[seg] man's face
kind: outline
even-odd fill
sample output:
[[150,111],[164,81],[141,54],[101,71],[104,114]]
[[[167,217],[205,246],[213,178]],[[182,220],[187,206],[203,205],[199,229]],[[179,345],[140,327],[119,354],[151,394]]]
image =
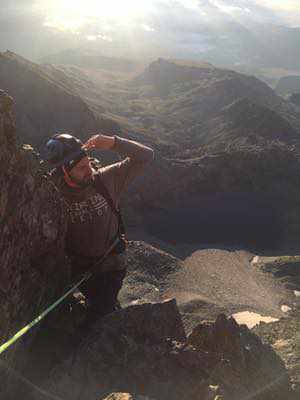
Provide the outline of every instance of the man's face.
[[69,172],[69,174],[72,180],[76,183],[81,184],[85,184],[89,182],[92,178],[93,174],[93,170],[92,168],[88,157],[83,157]]

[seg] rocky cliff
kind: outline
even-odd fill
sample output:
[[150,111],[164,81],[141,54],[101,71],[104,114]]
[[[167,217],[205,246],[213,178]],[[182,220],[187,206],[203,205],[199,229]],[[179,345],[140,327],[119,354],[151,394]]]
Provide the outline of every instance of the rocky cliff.
[[[4,92],[0,90],[0,163],[1,167],[0,176],[1,193],[0,198],[0,282],[0,342],[2,343],[40,313],[48,303],[60,293],[66,281],[68,265],[65,259],[62,240],[65,229],[65,224],[61,201],[55,190],[43,179],[39,159],[30,146],[17,147],[16,142],[14,118],[12,114],[13,99]],[[33,334],[16,344],[1,357],[0,373],[1,377],[1,386],[0,393],[5,397],[7,370],[4,365],[14,368],[26,364],[26,350],[35,333],[34,329]],[[10,373],[11,385],[16,385]]]

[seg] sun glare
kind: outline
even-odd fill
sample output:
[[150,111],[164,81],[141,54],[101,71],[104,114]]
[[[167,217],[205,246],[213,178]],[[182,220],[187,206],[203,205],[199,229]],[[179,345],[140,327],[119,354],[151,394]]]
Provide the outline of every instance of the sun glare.
[[101,18],[109,20],[116,20],[121,23],[127,23],[132,19],[141,15],[145,14],[149,1],[137,0],[82,0],[39,0],[37,3],[37,7],[43,11],[46,16],[46,25],[58,28],[58,29],[75,31],[79,30],[84,24],[90,20]]

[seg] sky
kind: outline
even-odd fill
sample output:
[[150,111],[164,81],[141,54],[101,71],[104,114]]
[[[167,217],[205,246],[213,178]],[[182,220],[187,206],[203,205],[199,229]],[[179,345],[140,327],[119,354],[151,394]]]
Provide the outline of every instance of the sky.
[[119,46],[126,41],[131,41],[131,47],[139,49],[144,44],[155,46],[170,43],[175,43],[179,46],[184,43],[192,47],[195,41],[203,47],[208,46],[207,38],[210,34],[210,26],[215,28],[233,21],[246,26],[253,22],[258,23],[268,23],[292,27],[300,26],[300,0],[294,0],[117,0],[0,0],[0,52],[9,49],[32,59],[36,59],[45,55],[57,52],[65,48],[85,45]]

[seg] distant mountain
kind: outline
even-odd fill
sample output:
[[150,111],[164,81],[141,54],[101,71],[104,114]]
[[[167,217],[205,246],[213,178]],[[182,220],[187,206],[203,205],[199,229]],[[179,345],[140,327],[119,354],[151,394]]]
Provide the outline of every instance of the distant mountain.
[[[132,84],[137,94],[135,99],[130,103],[134,105],[131,120],[138,123],[156,136],[163,137],[178,144],[180,150],[194,148],[195,146],[210,145],[218,146],[222,143],[223,148],[231,145],[233,140],[236,143],[251,143],[263,141],[271,142],[275,140],[290,144],[299,141],[300,123],[300,115],[293,105],[279,96],[266,84],[254,77],[241,74],[233,71],[216,68],[210,65],[197,66],[181,65],[170,60],[159,59],[148,66],[145,71],[133,80]],[[129,104],[124,98],[122,104]]]
[[87,133],[99,130],[99,129],[118,130],[118,125],[112,121],[98,118],[78,94],[71,80],[64,73],[54,74],[51,70],[43,68],[37,64],[31,62],[9,51],[0,54],[0,87],[10,93],[15,100],[15,104],[17,135],[21,141],[33,144],[38,147],[42,145],[48,137],[56,132],[65,131],[70,132],[82,138],[86,137]]
[[295,93],[300,93],[300,76],[285,76],[287,77],[282,77],[278,82],[276,88],[276,92],[279,94],[283,95],[287,95]]
[[260,66],[276,68],[296,69],[300,68],[299,46],[300,40],[300,28],[293,28],[269,24],[252,24],[251,30],[255,36],[266,50],[260,62],[259,61]]
[[283,68],[293,70],[300,68],[300,59],[298,50],[300,39],[300,28],[293,28],[267,23],[260,23],[252,21],[244,21],[238,22],[233,20],[228,21],[222,20],[218,25],[207,24],[206,32],[207,40],[207,49],[200,50],[200,57],[216,64],[230,66],[238,66],[242,65],[246,66],[270,68]]
[[219,116],[209,120],[203,127],[203,144],[212,146],[216,149],[234,145],[236,147],[255,144],[263,146],[266,142],[277,141],[285,143],[299,143],[299,134],[286,119],[282,118],[279,114],[266,107],[260,105],[246,98],[241,98],[228,106],[224,107]]
[[136,71],[141,68],[141,64],[135,61],[123,58],[111,57],[106,56],[102,55],[95,51],[90,50],[74,49],[67,49],[59,53],[50,55],[39,60],[41,64],[42,63],[59,64],[72,65],[77,66],[82,68],[101,69],[112,71],[131,73]]
[[200,147],[212,146],[219,149],[234,145],[279,141],[288,144],[298,143],[300,135],[300,114],[297,107],[276,94],[269,86],[254,77],[245,75],[229,70],[217,68],[210,63],[161,58],[152,63],[131,80],[130,75],[105,73],[93,68],[84,68],[68,65],[35,64],[11,52],[0,54],[0,87],[12,94],[16,102],[18,135],[24,140],[39,146],[50,134],[57,130],[69,130],[80,136],[97,129],[116,131],[121,126],[131,130],[133,138],[141,133],[173,155],[176,148],[179,153]]
[[300,222],[295,220],[299,192],[293,194],[300,181],[300,114],[297,107],[276,94],[269,86],[256,78],[228,70],[205,66],[180,65],[170,60],[159,59],[150,65],[128,85],[128,89],[118,96],[116,103],[134,128],[144,129],[154,142],[158,143],[159,155],[147,174],[140,179],[134,189],[138,191],[139,195],[128,199],[134,210],[142,215],[144,225],[153,235],[165,240],[192,242],[210,242],[244,243],[263,247],[274,246],[300,234]]
[[294,93],[288,97],[291,102],[298,106],[300,106],[300,93]]
[[134,79],[134,83],[138,84],[155,85],[161,96],[162,95],[167,95],[171,86],[177,83],[186,83],[202,79],[213,70],[217,69],[212,64],[206,63],[193,63],[182,60],[167,60],[160,58],[155,62],[152,63],[144,70],[145,71]]
[[262,65],[265,57],[269,50],[261,40],[261,39],[256,33],[256,29],[252,26],[248,26],[235,20],[230,20],[221,18],[215,23],[208,22],[202,29],[207,39],[206,40],[207,48],[200,49],[200,57],[218,65],[232,66],[235,65],[250,65]]

